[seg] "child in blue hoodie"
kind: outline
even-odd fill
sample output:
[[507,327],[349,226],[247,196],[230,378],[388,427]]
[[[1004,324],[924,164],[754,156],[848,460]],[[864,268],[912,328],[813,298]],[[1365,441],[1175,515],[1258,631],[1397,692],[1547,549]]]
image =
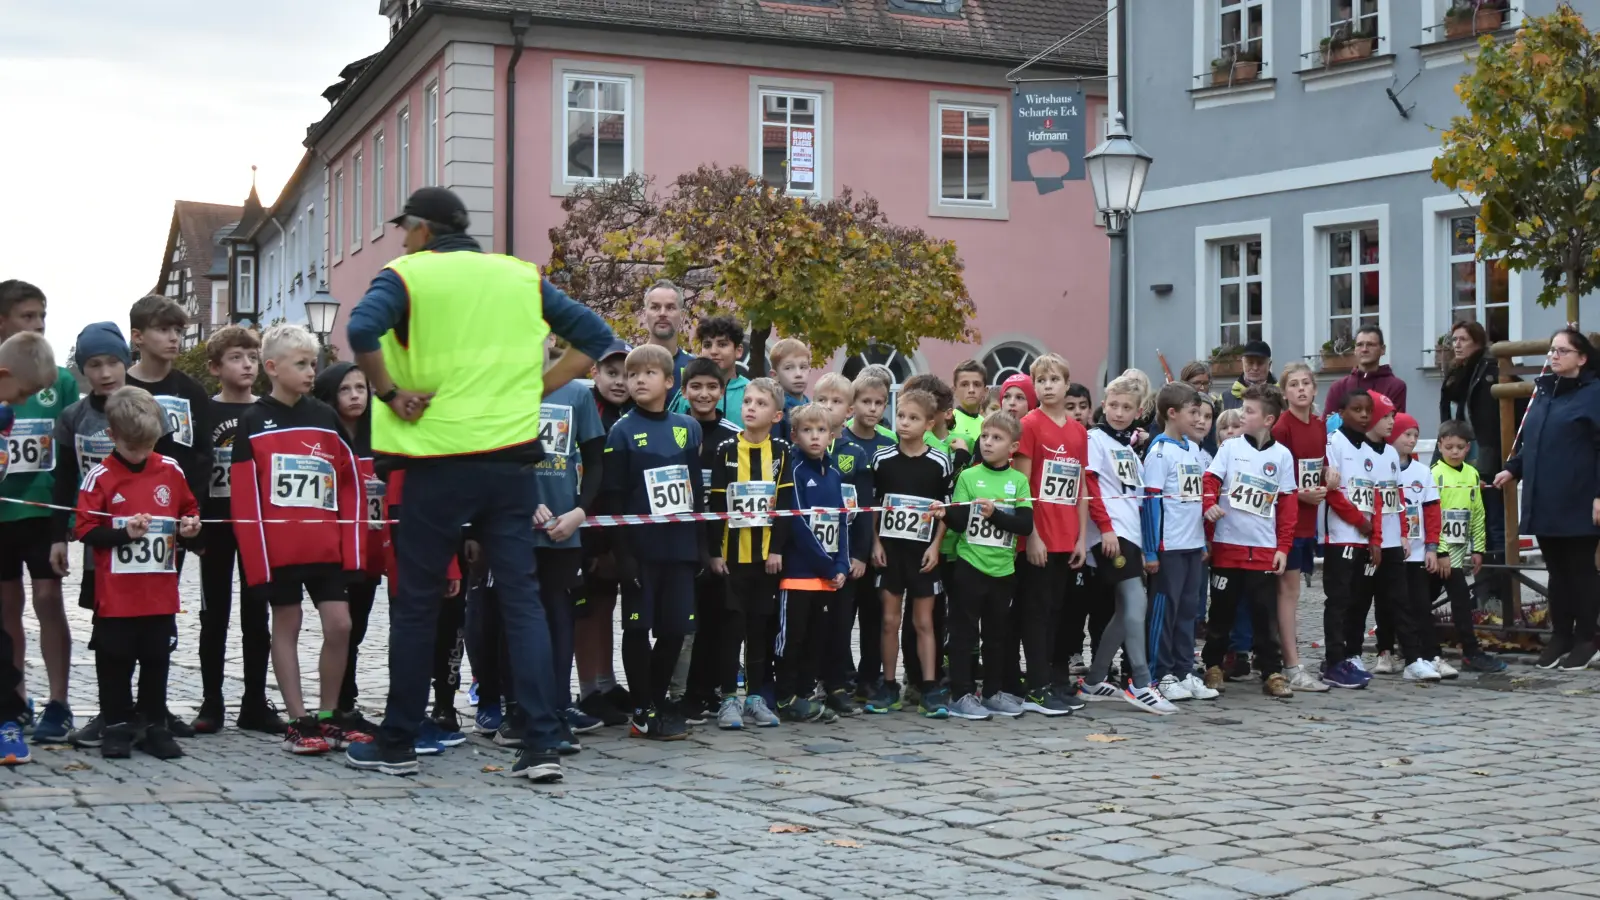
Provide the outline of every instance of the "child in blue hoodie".
[[846,582],[850,565],[849,537],[844,515],[843,478],[828,453],[833,431],[828,410],[809,403],[790,413],[790,429],[795,450],[776,500],[778,510],[825,509],[804,515],[777,518],[769,558],[781,556],[780,605],[781,629],[776,643],[778,715],[789,722],[834,721],[838,714],[810,698],[815,689],[824,634],[825,610]]

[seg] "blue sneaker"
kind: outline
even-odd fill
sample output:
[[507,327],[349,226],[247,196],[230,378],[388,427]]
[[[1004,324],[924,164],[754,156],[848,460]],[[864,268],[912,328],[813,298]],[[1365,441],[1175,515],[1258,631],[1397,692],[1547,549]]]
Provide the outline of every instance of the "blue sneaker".
[[1360,689],[1366,687],[1368,679],[1363,677],[1364,673],[1360,672],[1346,659],[1334,665],[1322,677],[1323,682],[1332,687],[1344,689]]
[[350,744],[346,751],[345,762],[349,767],[367,771],[377,771],[383,774],[405,776],[418,774],[419,766],[416,757],[423,750],[417,749],[409,752],[403,747],[385,747],[376,741]]
[[65,703],[51,700],[46,706],[35,722],[33,733],[33,739],[35,744],[60,744],[65,742],[69,733],[73,730],[74,722],[70,707]]
[[13,721],[0,722],[0,765],[21,765],[31,761],[30,751],[25,741],[21,724]]
[[498,731],[504,720],[503,711],[499,703],[478,706],[475,717],[476,730],[482,734],[492,734]]
[[588,714],[575,707],[570,707],[559,714],[572,733],[577,734],[590,733],[604,727],[605,723],[602,719]]
[[419,734],[413,738],[413,753],[418,756],[442,754],[446,748],[436,741]]
[[434,720],[425,718],[420,725],[417,735],[419,741],[426,741],[435,743],[445,748],[454,747],[466,742],[467,736],[462,732],[442,729]]
[[479,705],[480,698],[479,687],[479,682],[477,678],[474,678],[471,683],[468,689],[468,695],[470,704],[475,706]]

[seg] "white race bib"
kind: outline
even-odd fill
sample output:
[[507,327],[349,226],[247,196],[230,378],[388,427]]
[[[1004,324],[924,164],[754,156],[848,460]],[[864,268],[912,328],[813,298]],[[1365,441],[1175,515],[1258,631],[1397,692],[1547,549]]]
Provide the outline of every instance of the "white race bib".
[[274,453],[271,457],[271,504],[278,507],[318,509],[331,512],[337,510],[336,480],[332,462],[313,456]]
[[926,498],[897,494],[889,494],[884,496],[884,505],[891,508],[883,510],[880,528],[880,537],[901,539],[919,542],[927,542],[931,540],[934,528],[934,520],[929,508],[933,501]]
[[1061,460],[1044,460],[1040,487],[1041,499],[1069,504],[1077,504],[1082,469],[1080,463]]
[[1131,449],[1124,447],[1119,447],[1112,452],[1116,477],[1123,485],[1136,488],[1142,486],[1138,457]]
[[[153,519],[145,535],[113,549],[111,570],[113,574],[164,574],[176,572],[175,554],[176,520]],[[125,528],[128,520],[125,516],[112,519],[113,528]]]
[[644,472],[650,515],[693,513],[693,498],[688,467],[684,464],[649,469]]
[[90,470],[99,465],[114,452],[114,443],[107,433],[103,431],[94,435],[79,435],[75,436],[76,452],[79,463],[79,473],[80,481]]
[[1346,491],[1350,501],[1357,511],[1369,515],[1374,512],[1376,488],[1375,483],[1368,479],[1351,478]]
[[209,487],[209,496],[213,498],[231,498],[231,446],[215,447]]
[[1442,511],[1441,543],[1463,545],[1468,543],[1470,520],[1470,509],[1446,509]]
[[[966,535],[966,541],[973,546],[994,547],[1008,549],[1015,549],[1015,535],[1002,529],[990,518],[984,518],[975,505],[971,508]],[[1008,504],[995,503],[996,509],[1009,512],[1012,507]]]
[[746,528],[767,527],[771,525],[770,513],[774,506],[776,486],[772,481],[746,481],[729,483],[727,491],[727,497],[730,514],[746,514],[746,518],[732,518],[728,520],[729,527],[741,529]]
[[[846,483],[841,485],[843,504],[845,508],[852,510],[859,509],[859,500],[856,486],[852,484]],[[852,522],[856,514],[852,511],[849,516]]]
[[541,404],[538,431],[538,439],[544,452],[547,457],[565,457],[571,452],[572,442],[571,432],[573,415],[572,406],[556,404]]
[[14,423],[10,434],[7,439],[10,459],[10,474],[21,474],[53,471],[55,464],[55,449],[52,437],[53,421],[44,419],[18,419]]
[[194,433],[190,402],[186,399],[174,396],[155,396],[156,400],[165,413],[167,430],[175,442],[186,447],[193,447]]
[[1240,472],[1235,472],[1227,495],[1233,508],[1263,518],[1272,518],[1274,504],[1277,498],[1277,484],[1271,480]]
[[1309,490],[1323,486],[1323,460],[1317,459],[1303,459],[1297,461],[1297,485],[1299,490]]
[[1423,538],[1420,509],[1419,504],[1409,503],[1405,505],[1406,527],[1405,534],[1408,540],[1416,541]]
[[833,554],[838,552],[841,526],[840,514],[836,513],[814,512],[809,515],[812,534],[825,552]]
[[1400,511],[1402,506],[1398,482],[1382,482],[1379,486],[1384,511],[1389,515]]
[[1187,463],[1180,463],[1177,467],[1179,478],[1179,502],[1197,502],[1202,499],[1203,469],[1199,464]]
[[369,530],[381,530],[384,526],[383,502],[386,495],[386,486],[383,481],[373,478],[365,481],[365,501]]

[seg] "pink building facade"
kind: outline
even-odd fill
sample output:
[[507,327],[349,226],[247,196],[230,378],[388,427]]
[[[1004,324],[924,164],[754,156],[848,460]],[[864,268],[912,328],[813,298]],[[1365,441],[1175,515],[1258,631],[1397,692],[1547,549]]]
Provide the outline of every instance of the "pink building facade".
[[[1025,58],[963,61],[942,52],[740,39],[716,33],[720,27],[643,29],[604,22],[541,24],[523,19],[520,50],[508,19],[452,13],[429,6],[397,20],[392,43],[344,87],[328,116],[311,130],[308,145],[327,167],[326,237],[330,290],[343,306],[333,339],[342,344],[345,318],[377,271],[401,252],[399,231],[383,223],[397,214],[411,190],[436,183],[458,192],[472,213],[472,234],[489,248],[543,264],[549,254],[548,230],[562,220],[561,199],[588,180],[641,171],[664,183],[703,164],[745,166],[796,193],[829,199],[845,186],[877,198],[890,219],[957,242],[983,342],[967,346],[927,340],[915,355],[891,361],[899,376],[929,371],[947,378],[958,360],[984,359],[996,382],[1044,351],[1060,353],[1072,363],[1076,381],[1095,381],[1107,347],[1108,250],[1087,180],[1070,181],[1053,193],[1010,179],[1010,88],[1004,74]],[[885,0],[842,0],[844,9],[804,7],[807,19],[891,34],[851,7]],[[968,0],[962,33],[971,41],[974,15],[1002,7],[1055,8],[1054,0]],[[927,40],[952,23],[885,9],[873,21],[907,21],[909,33]],[[1090,80],[1086,133],[1092,146],[1104,129],[1104,101]],[[1055,61],[1028,74],[1093,74],[1090,62]],[[1051,13],[1062,35],[1077,25],[1065,14]],[[840,355],[828,367],[858,369]],[[1061,34],[1040,34],[1041,47]]]

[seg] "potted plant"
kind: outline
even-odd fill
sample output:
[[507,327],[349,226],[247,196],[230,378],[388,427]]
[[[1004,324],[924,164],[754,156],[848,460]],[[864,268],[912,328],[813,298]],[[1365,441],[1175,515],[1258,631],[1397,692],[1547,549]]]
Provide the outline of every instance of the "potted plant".
[[1503,26],[1508,5],[1507,0],[1454,0],[1446,13],[1444,24],[1447,39],[1456,40],[1498,30]]
[[1213,85],[1226,85],[1252,81],[1259,77],[1261,61],[1259,50],[1229,50],[1223,56],[1213,60],[1211,65]]
[[1347,26],[1340,26],[1334,34],[1322,40],[1321,47],[1324,65],[1330,66],[1371,57],[1375,50],[1375,35],[1365,31],[1350,31]]
[[1235,378],[1242,374],[1242,345],[1224,345],[1212,349],[1209,361],[1212,379],[1215,381],[1226,378]]
[[1325,371],[1338,370],[1347,370],[1355,368],[1356,362],[1354,351],[1355,347],[1353,338],[1348,335],[1344,335],[1330,340],[1323,344],[1321,350],[1321,369]]

